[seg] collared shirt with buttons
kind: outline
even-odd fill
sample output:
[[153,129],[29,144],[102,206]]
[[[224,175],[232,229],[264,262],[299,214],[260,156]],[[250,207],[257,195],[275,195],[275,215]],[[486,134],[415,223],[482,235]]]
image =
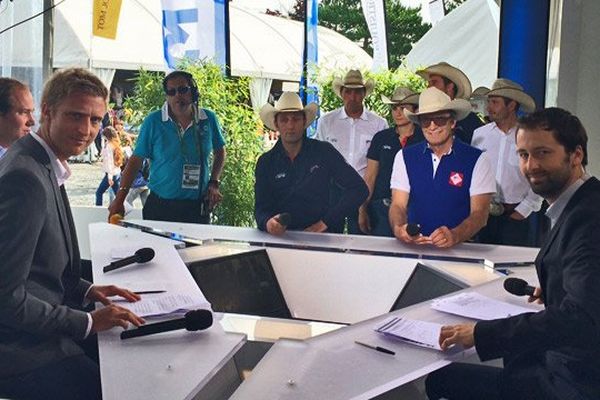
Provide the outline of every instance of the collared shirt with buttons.
[[[266,224],[268,220],[278,214],[286,212],[291,214],[291,222],[287,229],[301,230],[321,220],[328,226],[340,221],[360,206],[368,196],[368,190],[363,180],[331,144],[312,139],[304,138],[300,153],[292,160],[288,157],[280,139],[272,149],[262,155],[258,160],[255,173],[255,216],[259,230],[266,230]],[[337,204],[331,206],[329,201],[330,189],[335,184],[343,188],[343,194]]]
[[376,133],[389,127],[385,119],[370,111],[364,108],[361,116],[357,119],[348,116],[343,106],[323,115],[318,122],[318,126],[316,135],[316,139],[329,142],[338,150],[350,165],[363,177],[366,170],[367,160],[366,156],[373,137]]

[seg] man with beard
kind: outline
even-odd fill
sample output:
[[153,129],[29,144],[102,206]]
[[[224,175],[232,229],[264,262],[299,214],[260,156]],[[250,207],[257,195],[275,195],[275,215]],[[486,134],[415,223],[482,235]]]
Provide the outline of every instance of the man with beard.
[[[260,115],[261,119],[268,128],[279,132],[279,140],[271,150],[261,155],[256,165],[255,204],[255,215],[258,228],[274,235],[281,235],[288,229],[315,232],[330,232],[330,227],[340,223],[347,214],[358,207],[366,198],[368,194],[367,186],[358,174],[330,144],[305,137],[305,129],[314,121],[318,108],[315,103],[310,103],[304,108],[298,94],[285,91],[275,105],[266,104],[261,108]],[[329,206],[329,194],[333,185],[338,185],[342,191],[342,195],[336,204]]]
[[34,108],[33,99],[29,88],[24,84],[17,80],[10,78],[0,78],[0,158],[5,154],[10,145],[23,136],[31,132],[31,128],[36,124],[33,116]]
[[535,102],[523,89],[519,84],[506,79],[499,79],[494,82],[491,90],[487,90],[487,108],[491,122],[480,128],[476,129],[473,136],[472,145],[484,151],[491,163],[496,179],[496,185],[497,189],[490,205],[488,224],[478,233],[478,240],[483,243],[527,246],[532,244],[529,238],[530,218],[528,218],[532,212],[541,210],[542,198],[533,192],[526,179],[519,170],[519,161],[516,149],[517,114],[519,110],[529,113],[535,111]]
[[[395,157],[391,180],[392,198],[389,216],[394,236],[405,243],[428,244],[443,248],[448,248],[471,238],[486,224],[490,199],[495,190],[495,184],[489,163],[482,151],[455,139],[452,133],[457,121],[465,117],[471,111],[470,103],[462,99],[453,100],[435,87],[424,89],[419,98],[419,113],[403,110],[408,119],[421,126],[426,141],[403,149]],[[408,224],[419,224],[421,233],[412,236],[407,230]]]
[[550,220],[551,230],[535,261],[536,270],[540,284],[529,301],[537,300],[545,305],[544,310],[501,319],[442,327],[439,340],[442,350],[458,344],[468,349],[474,345],[481,361],[503,358],[505,368],[456,363],[430,374],[425,382],[429,399],[471,399],[550,400],[567,399],[590,400],[600,398],[600,267],[600,182],[585,173],[584,168],[587,164],[587,134],[579,119],[566,111],[556,107],[535,112],[520,119],[517,134],[517,146],[521,170],[529,182],[533,191],[543,197],[550,205],[546,213]]
[[[375,85],[373,79],[365,80],[359,70],[350,70],[343,79],[335,78],[332,83],[333,91],[343,100],[343,107],[334,110],[321,116],[318,122],[316,138],[331,143],[342,155],[351,166],[364,178],[367,166],[367,153],[374,135],[381,130],[388,128],[388,124],[386,120],[365,108],[363,102],[366,97],[370,95]],[[358,207],[348,215],[347,227],[350,234],[358,234],[362,232],[358,226],[359,212]],[[340,196],[339,191],[334,191],[332,203],[336,203]],[[343,232],[343,224],[336,227],[330,227],[335,232]],[[359,211],[366,213],[366,206]]]

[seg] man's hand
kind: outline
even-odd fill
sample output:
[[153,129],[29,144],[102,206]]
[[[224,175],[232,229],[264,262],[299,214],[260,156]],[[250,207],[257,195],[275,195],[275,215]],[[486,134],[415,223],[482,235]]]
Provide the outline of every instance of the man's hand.
[[207,192],[207,194],[209,202],[209,207],[211,210],[223,200],[223,196],[220,192],[219,187],[215,186],[209,184]]
[[451,230],[445,226],[441,226],[432,232],[430,236],[432,244],[437,247],[442,248],[448,248],[453,246],[459,242],[457,235]]
[[533,296],[529,296],[527,302],[528,300],[528,303],[544,304],[543,298],[542,295],[542,289],[539,287],[535,287],[534,291]]
[[412,244],[420,244],[418,245],[432,244],[430,236],[425,236],[421,234],[414,236],[409,235],[407,231],[407,223],[399,226],[397,225],[393,227],[395,237],[405,243]]
[[286,226],[283,225],[279,223],[279,219],[278,219],[280,214],[277,214],[277,215],[271,218],[267,221],[266,228],[267,232],[273,235],[279,236],[284,234],[286,231]]
[[521,221],[525,219],[525,218],[523,215],[516,211],[514,211],[510,214],[509,218],[514,220]]
[[440,333],[439,343],[442,350],[447,350],[452,345],[458,344],[462,346],[466,349],[474,346],[474,330],[475,324],[458,324],[460,325],[442,326]]
[[92,326],[91,333],[95,333],[111,329],[113,327],[120,326],[127,330],[129,323],[131,323],[138,327],[146,322],[144,319],[139,317],[132,312],[124,308],[111,303],[110,305],[103,307],[92,312],[91,315],[93,321]]
[[326,224],[321,220],[317,222],[306,228],[305,229],[304,231],[311,232],[325,232],[327,229],[328,228]]
[[122,196],[119,195],[123,192],[119,191],[116,196],[115,198],[110,204],[108,208],[109,212],[108,220],[109,222],[111,221],[111,217],[116,214],[120,214],[121,216],[125,215],[124,201],[125,197],[125,196],[120,197]]
[[87,294],[87,299],[93,302],[100,302],[106,306],[110,305],[113,302],[107,297],[112,296],[120,296],[130,302],[135,302],[140,300],[141,296],[127,289],[121,288],[114,285],[101,286],[99,285],[93,285]]
[[366,234],[370,234],[371,232],[371,228],[370,221],[367,209],[366,207],[360,207],[359,210],[358,217],[358,221],[359,227],[362,232]]

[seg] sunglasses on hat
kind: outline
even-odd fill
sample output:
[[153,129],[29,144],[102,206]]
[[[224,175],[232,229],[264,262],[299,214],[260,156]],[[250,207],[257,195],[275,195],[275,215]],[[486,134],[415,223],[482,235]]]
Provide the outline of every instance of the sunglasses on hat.
[[165,92],[167,95],[168,96],[175,96],[177,92],[178,93],[181,94],[185,94],[189,92],[191,89],[191,87],[189,86],[180,86],[176,88],[166,89]]

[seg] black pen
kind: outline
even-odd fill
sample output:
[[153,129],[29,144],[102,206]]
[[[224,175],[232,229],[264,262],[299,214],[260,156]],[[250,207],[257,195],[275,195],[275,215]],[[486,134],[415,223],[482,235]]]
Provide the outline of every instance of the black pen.
[[146,294],[155,294],[166,293],[166,290],[150,290],[146,291],[135,291],[134,293],[139,295]]
[[356,344],[375,350],[386,354],[395,355],[395,352],[391,350],[378,346],[376,346],[365,343],[359,341],[355,341]]

